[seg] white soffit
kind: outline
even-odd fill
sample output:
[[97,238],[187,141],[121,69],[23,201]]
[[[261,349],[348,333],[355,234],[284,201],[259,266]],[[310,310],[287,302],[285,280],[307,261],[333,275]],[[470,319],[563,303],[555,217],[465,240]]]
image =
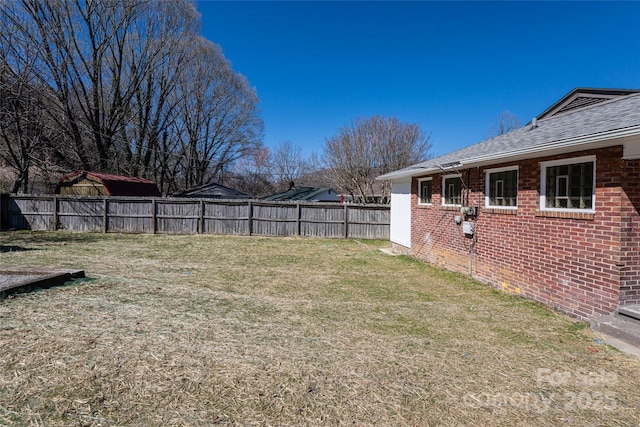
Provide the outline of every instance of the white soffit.
[[624,142],[623,148],[624,146],[623,153],[623,159],[628,160],[636,159],[640,159],[640,138],[638,138],[633,140]]

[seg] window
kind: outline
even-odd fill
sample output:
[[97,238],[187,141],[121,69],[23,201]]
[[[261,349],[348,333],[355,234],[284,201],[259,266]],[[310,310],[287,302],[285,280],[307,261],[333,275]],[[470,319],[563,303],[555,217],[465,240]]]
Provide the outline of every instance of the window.
[[462,202],[462,196],[461,198],[462,190],[462,179],[460,173],[455,175],[447,175],[443,177],[442,204],[445,206],[460,206]]
[[486,170],[485,199],[485,205],[488,207],[513,208],[517,208],[518,173],[518,166],[512,167]]
[[540,210],[561,210],[594,211],[595,203],[595,156],[584,157],[541,163],[541,195]]
[[432,178],[429,178],[418,181],[418,204],[423,205],[428,205],[432,203]]

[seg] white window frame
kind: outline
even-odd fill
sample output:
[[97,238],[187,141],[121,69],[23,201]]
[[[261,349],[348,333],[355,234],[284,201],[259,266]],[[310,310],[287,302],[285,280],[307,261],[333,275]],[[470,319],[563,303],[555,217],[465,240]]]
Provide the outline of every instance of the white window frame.
[[[418,180],[418,205],[424,206],[428,206],[432,205],[433,199],[433,181],[432,177],[427,177],[429,178],[423,178]],[[431,202],[425,203],[421,201],[421,183],[426,181],[431,181],[432,185],[431,192]]]
[[[514,210],[518,208],[518,201],[517,192],[519,185],[519,166],[512,166],[497,168],[489,169],[485,170],[485,207],[495,209],[507,209]],[[490,186],[490,175],[494,173],[504,172],[516,170],[516,205],[514,206],[490,205],[490,197],[492,193]]]
[[[447,204],[446,201],[446,186],[445,184],[447,179],[453,178],[457,178],[461,179],[462,174],[450,174],[448,175],[444,175],[442,178],[442,193],[441,202],[442,206],[460,207],[463,204]],[[461,182],[460,189],[460,199],[462,203],[462,201],[463,194],[462,193],[463,187]]]
[[[596,156],[584,156],[578,157],[544,162],[540,162],[540,173],[541,177],[540,182],[540,211],[570,212],[589,213],[595,213],[596,199]],[[575,208],[552,208],[546,207],[546,169],[550,167],[582,163],[586,163],[589,162],[593,162],[592,203],[592,208],[585,209]]]

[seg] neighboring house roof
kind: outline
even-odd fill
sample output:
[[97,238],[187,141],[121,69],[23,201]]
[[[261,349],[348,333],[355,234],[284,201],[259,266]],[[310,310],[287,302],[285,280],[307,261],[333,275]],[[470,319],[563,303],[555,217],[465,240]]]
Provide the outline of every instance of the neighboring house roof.
[[172,194],[176,197],[197,198],[237,199],[247,199],[252,197],[251,195],[216,183],[210,183],[201,186],[192,188],[179,193]]
[[[263,198],[263,200],[276,201],[316,201],[339,200],[339,197],[335,191],[330,188],[304,187],[294,187],[289,190],[271,195]],[[325,193],[331,195],[333,192],[333,196],[327,197],[320,197]]]
[[[629,90],[630,94],[567,111],[561,109],[562,100],[554,105],[558,111],[547,109],[543,114],[547,118],[535,119],[524,127],[418,164],[380,176],[377,180],[393,180],[412,177],[434,172],[488,165],[550,155],[561,154],[582,150],[607,147],[617,145],[624,145],[624,158],[640,158],[640,110],[640,91]],[[575,91],[571,91],[563,100],[570,98]]]
[[103,186],[108,195],[113,196],[162,196],[154,182],[143,178],[115,175],[84,171],[78,171],[69,174],[62,177],[56,189],[56,193],[60,193],[60,187],[70,187],[84,179],[91,181],[95,181]]

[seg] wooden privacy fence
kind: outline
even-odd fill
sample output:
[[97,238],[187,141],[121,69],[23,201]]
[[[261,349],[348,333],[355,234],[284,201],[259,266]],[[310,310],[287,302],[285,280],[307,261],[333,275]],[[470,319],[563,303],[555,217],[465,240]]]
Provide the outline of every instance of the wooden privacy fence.
[[335,238],[389,239],[390,215],[389,205],[356,205],[333,203],[307,203],[279,202],[240,199],[234,200],[122,197],[92,197],[9,195],[0,195],[0,229],[60,230],[98,232],[249,235],[282,236],[290,235]]

